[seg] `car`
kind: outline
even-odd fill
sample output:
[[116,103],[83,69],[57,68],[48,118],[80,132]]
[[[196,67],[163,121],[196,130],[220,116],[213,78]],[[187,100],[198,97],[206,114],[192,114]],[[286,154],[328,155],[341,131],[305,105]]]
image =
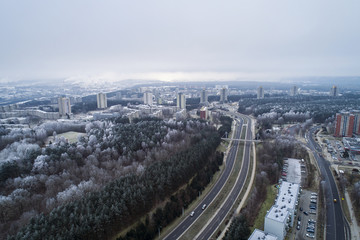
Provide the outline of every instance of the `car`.
[[317,222],[313,219],[309,219],[308,222],[311,223],[315,223]]
[[301,225],[301,221],[297,221],[299,222],[296,224]]
[[300,230],[300,225],[297,225],[296,229],[299,230]]
[[318,194],[316,193],[311,193],[312,196],[318,196]]
[[301,216],[298,216],[298,221],[301,221]]
[[310,238],[315,238],[315,235],[311,233],[307,233],[306,236]]
[[304,208],[300,207],[300,211],[303,211],[303,209]]
[[205,209],[207,205],[205,204],[203,204],[202,209],[204,210]]
[[307,228],[306,231],[312,233],[316,232],[315,231],[315,230],[311,228]]
[[335,197],[333,201],[334,201],[335,204],[337,201],[337,199]]
[[316,214],[316,210],[310,210],[309,213],[312,214]]
[[194,216],[194,212],[193,210],[190,214],[191,218],[192,217]]
[[305,210],[304,213],[305,215],[309,215],[308,214]]

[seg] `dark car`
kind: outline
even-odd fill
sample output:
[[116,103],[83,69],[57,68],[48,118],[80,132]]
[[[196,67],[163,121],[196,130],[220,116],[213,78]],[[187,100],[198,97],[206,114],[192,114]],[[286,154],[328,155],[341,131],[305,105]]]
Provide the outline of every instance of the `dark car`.
[[305,210],[304,213],[305,215],[309,215],[308,214]]

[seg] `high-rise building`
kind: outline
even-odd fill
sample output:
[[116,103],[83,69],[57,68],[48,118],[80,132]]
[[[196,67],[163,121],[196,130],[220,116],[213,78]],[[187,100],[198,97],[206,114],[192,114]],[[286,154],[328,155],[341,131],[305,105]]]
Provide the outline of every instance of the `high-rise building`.
[[333,86],[330,91],[330,96],[334,97],[338,96],[338,90],[337,86]]
[[298,90],[297,86],[292,86],[290,90],[290,96],[296,96],[298,94]]
[[336,114],[335,131],[334,136],[337,137],[351,137],[353,133],[355,118],[355,116],[354,115],[347,112],[343,113],[338,113]]
[[177,107],[181,109],[185,109],[186,107],[186,99],[184,93],[180,92],[177,95]]
[[70,98],[66,97],[62,97],[58,98],[58,100],[59,112],[60,116],[64,116],[72,114],[71,113],[71,109]]
[[117,92],[116,94],[116,98],[117,100],[121,100],[122,98],[122,93],[121,92]]
[[103,109],[107,108],[107,97],[105,93],[98,93],[97,96],[97,108],[99,109]]
[[148,91],[149,92],[144,92],[143,98],[144,102],[144,104],[151,105],[153,105],[153,95],[152,93]]
[[226,102],[227,100],[227,88],[223,87],[224,88],[220,89],[220,102]]
[[257,99],[263,99],[264,97],[264,91],[262,86],[260,86],[259,88],[258,86],[257,93]]
[[207,107],[203,106],[200,110],[200,118],[206,120],[208,117],[208,111]]
[[353,133],[358,134],[359,136],[360,132],[360,112],[358,109],[357,111],[353,111],[350,113],[354,115],[354,122]]
[[204,103],[208,102],[208,94],[206,90],[207,89],[203,89],[201,92],[200,99],[200,103]]

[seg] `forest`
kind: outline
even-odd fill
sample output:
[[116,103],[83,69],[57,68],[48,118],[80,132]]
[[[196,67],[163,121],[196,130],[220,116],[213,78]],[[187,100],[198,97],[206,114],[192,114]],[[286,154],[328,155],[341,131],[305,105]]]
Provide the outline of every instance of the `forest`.
[[[95,121],[84,124],[43,124],[30,131],[20,139],[11,131],[3,131],[1,137],[9,141],[0,153],[0,225],[1,239],[8,235],[10,239],[40,239],[45,233],[48,239],[67,239],[71,238],[88,239],[100,239],[109,237],[134,223],[141,216],[172,195],[180,186],[184,185],[210,162],[221,163],[214,151],[221,140],[216,130],[203,121],[195,120],[180,121],[152,119],[137,120],[132,124],[120,121]],[[62,132],[70,129],[87,132],[85,137],[80,137],[77,143],[70,143],[62,137],[56,137],[57,131]],[[205,178],[200,177],[201,180],[192,186],[193,192],[202,187]],[[45,137],[54,135],[56,140],[48,145],[44,145]],[[193,193],[187,192],[184,196],[183,206],[187,204]],[[211,164],[206,168],[216,171],[216,166]],[[153,218],[150,223],[154,224]]]
[[339,111],[357,109],[360,100],[359,95],[345,94],[339,97],[319,96],[309,96],[301,95],[294,97],[271,97],[262,99],[248,98],[241,99],[239,102],[239,112],[245,114],[252,114],[256,117],[263,114],[276,114],[277,116],[276,120],[282,123],[302,122],[305,119],[312,118],[315,123],[323,123],[328,119],[334,116]]

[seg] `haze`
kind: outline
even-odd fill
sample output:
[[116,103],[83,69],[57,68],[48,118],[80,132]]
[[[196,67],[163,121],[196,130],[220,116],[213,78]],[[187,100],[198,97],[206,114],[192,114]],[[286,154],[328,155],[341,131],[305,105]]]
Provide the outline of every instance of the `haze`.
[[266,0],[248,1],[117,1],[37,1],[0,1],[0,79],[8,81],[36,78],[66,78],[85,79],[100,76],[110,79],[132,78],[168,80],[192,80],[221,79],[230,80],[256,78],[263,79],[290,76],[358,76],[360,72],[360,33],[358,25],[360,21],[360,2],[355,0],[348,1],[318,0],[287,1],[283,0],[271,1]]

